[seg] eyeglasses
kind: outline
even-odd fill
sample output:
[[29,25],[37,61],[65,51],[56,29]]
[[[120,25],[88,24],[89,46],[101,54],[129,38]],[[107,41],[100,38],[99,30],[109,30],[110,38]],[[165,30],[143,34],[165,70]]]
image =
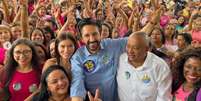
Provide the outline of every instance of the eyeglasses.
[[18,56],[22,55],[26,56],[30,55],[31,52],[32,54],[32,50],[25,50],[21,51],[14,51],[14,55]]

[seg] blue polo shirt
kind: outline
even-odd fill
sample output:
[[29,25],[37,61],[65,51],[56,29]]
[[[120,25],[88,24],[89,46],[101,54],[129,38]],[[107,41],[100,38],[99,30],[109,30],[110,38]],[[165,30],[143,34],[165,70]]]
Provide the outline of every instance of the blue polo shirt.
[[72,81],[71,90],[70,95],[71,93],[71,97],[76,96],[83,97],[83,99],[86,95],[86,91],[90,91],[93,94],[95,94],[96,87],[100,89],[100,95],[102,100],[105,101],[117,101],[118,96],[117,95],[117,85],[115,76],[116,76],[117,69],[118,65],[119,57],[124,51],[125,53],[125,47],[127,42],[127,38],[122,38],[120,39],[108,39],[102,40],[100,44],[101,48],[96,54],[90,54],[86,46],[84,46],[78,49],[71,59],[72,69],[71,68],[73,78]]

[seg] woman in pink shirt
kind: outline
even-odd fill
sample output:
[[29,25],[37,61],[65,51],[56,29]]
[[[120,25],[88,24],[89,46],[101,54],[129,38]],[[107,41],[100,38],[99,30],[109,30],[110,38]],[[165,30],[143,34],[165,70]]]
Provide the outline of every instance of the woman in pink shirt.
[[40,78],[41,70],[39,66],[38,60],[38,56],[33,44],[32,43],[30,40],[24,39],[19,39],[15,41],[9,51],[8,50],[6,65],[5,63],[5,68],[3,72],[0,77],[0,91],[4,91],[2,92],[7,96],[4,96],[4,99],[11,101],[22,101],[37,89],[40,81]]
[[174,100],[172,101],[199,101],[195,99],[198,95],[198,91],[200,90],[201,84],[201,48],[193,48],[191,49],[186,50],[182,53],[181,53],[180,57],[176,62],[175,66],[173,66],[173,78],[174,76],[173,85],[173,90]]
[[196,47],[197,47],[201,46],[201,15],[195,15],[192,22],[192,30],[190,31],[192,36],[193,42],[192,40],[192,45]]

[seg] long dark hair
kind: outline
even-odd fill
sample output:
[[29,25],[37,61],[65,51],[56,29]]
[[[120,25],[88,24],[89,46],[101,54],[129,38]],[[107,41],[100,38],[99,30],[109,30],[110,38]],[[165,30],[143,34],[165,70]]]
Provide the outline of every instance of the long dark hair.
[[[74,53],[72,54],[74,54],[77,48],[77,46],[76,39],[69,33],[61,33],[57,38],[55,42],[55,53],[58,65],[59,63],[60,65],[60,59],[61,57],[58,50],[58,46],[61,41],[66,40],[71,40],[73,42],[75,49]],[[70,60],[69,59],[69,61],[70,61]]]
[[26,39],[19,39],[15,41],[13,42],[15,43],[13,43],[11,48],[10,49],[7,53],[5,68],[5,71],[3,75],[2,76],[1,80],[6,82],[2,82],[5,84],[5,87],[4,87],[6,91],[4,91],[8,93],[7,95],[9,96],[10,94],[8,90],[8,87],[11,80],[13,76],[14,72],[15,72],[18,65],[18,64],[15,60],[13,55],[15,47],[21,44],[22,44],[26,45],[30,47],[32,51],[32,54],[31,65],[34,71],[35,70],[38,74],[38,79],[40,79],[40,73],[41,69],[40,69],[38,60],[38,56],[36,52],[35,48],[33,44],[30,40]]
[[[190,58],[195,58],[201,60],[201,47],[199,48],[189,48],[185,50],[181,53],[180,58],[178,59],[173,67],[174,68],[173,73],[174,80],[173,81],[172,89],[172,93],[175,93],[179,88],[186,80],[183,74],[184,66],[185,62]],[[189,101],[195,101],[197,93],[199,90],[201,86],[201,80],[199,81],[195,84],[194,83],[194,87],[195,87],[193,92],[189,95],[188,100]]]
[[51,95],[51,91],[50,93],[47,88],[48,88],[47,82],[47,78],[49,75],[51,73],[56,70],[60,70],[64,72],[64,73],[68,79],[69,80],[68,95],[70,92],[70,82],[71,82],[69,78],[69,74],[68,76],[67,72],[62,66],[58,65],[52,65],[46,69],[43,73],[41,77],[41,82],[40,80],[41,84],[41,88],[39,93],[33,97],[33,101],[48,101],[48,99]]

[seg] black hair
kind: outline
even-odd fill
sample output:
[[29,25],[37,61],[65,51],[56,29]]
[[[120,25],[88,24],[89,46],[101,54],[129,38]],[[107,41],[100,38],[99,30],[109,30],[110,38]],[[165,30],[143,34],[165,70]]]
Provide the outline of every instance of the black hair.
[[99,21],[95,20],[94,20],[91,18],[85,18],[81,20],[78,22],[77,28],[80,35],[81,36],[82,36],[82,32],[81,34],[82,28],[86,25],[92,25],[96,26],[99,30],[100,32],[101,30],[101,23]]
[[40,70],[40,65],[38,61],[38,56],[35,48],[33,44],[30,40],[26,39],[17,39],[17,40],[13,42],[12,46],[7,53],[5,68],[5,74],[2,75],[1,81],[5,81],[2,83],[5,84],[5,91],[9,97],[10,95],[10,91],[9,93],[8,87],[10,82],[13,77],[14,72],[15,72],[18,65],[18,64],[15,60],[13,54],[14,56],[14,51],[15,47],[22,44],[26,45],[31,48],[32,52],[32,56],[31,63],[32,68],[36,71],[38,75],[38,79],[40,79],[41,69]]
[[4,18],[4,14],[2,10],[0,10],[0,14],[1,20],[0,18],[0,23],[1,25]]
[[[75,49],[74,53],[72,54],[74,54],[77,49],[77,43],[75,38],[69,33],[61,33],[57,38],[55,42],[55,53],[58,65],[59,63],[60,65],[60,59],[61,57],[58,50],[59,43],[64,40],[71,40],[73,42]],[[67,60],[66,59],[66,61],[67,61]],[[70,60],[69,59],[69,61],[70,61]]]
[[192,38],[190,34],[188,33],[178,33],[176,37],[177,39],[178,36],[182,36],[184,39],[186,44],[187,43],[189,46],[191,44]]
[[[201,47],[197,48],[188,48],[182,52],[180,56],[176,61],[172,68],[173,68],[173,77],[174,81],[173,79],[172,90],[173,95],[185,81],[186,81],[184,75],[183,76],[184,65],[186,61],[190,58],[195,58],[200,60],[201,62]],[[195,84],[194,85],[195,88],[194,89],[192,93],[188,96],[188,100],[186,101],[196,101],[192,99],[196,99],[196,96],[198,91],[201,86],[201,80],[199,81]]]
[[48,99],[51,95],[51,91],[50,93],[47,88],[48,88],[47,79],[50,73],[51,73],[56,70],[60,70],[61,71],[65,74],[69,81],[69,84],[68,91],[67,91],[69,95],[70,91],[70,82],[71,82],[69,78],[69,75],[68,75],[66,70],[64,69],[65,68],[59,65],[52,65],[48,67],[43,73],[41,77],[41,82],[40,80],[41,84],[41,87],[40,92],[33,97],[32,101],[48,101]]

